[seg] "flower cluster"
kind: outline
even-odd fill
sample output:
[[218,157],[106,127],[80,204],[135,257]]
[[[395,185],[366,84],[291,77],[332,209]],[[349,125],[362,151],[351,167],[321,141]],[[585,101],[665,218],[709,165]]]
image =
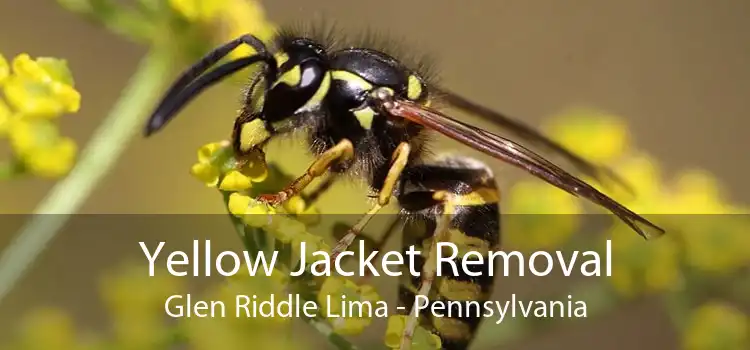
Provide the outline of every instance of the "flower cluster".
[[[217,42],[225,42],[236,38],[247,33],[252,33],[263,41],[270,40],[275,32],[275,26],[267,20],[263,8],[257,1],[235,0],[211,0],[207,1],[193,0],[169,0],[169,6],[187,20],[197,25],[217,28],[213,40]],[[242,45],[231,53],[230,57],[235,58],[252,54],[252,49]]]
[[[263,8],[259,1],[237,0],[139,0],[135,6],[112,0],[57,0],[63,7],[84,17],[99,23],[110,30],[132,40],[152,46],[169,47],[180,54],[181,58],[191,62],[218,44],[222,44],[250,32],[265,42],[271,39],[276,31],[275,26],[267,19]],[[229,54],[230,58],[245,56],[253,52],[248,46],[241,46]]]
[[[184,320],[182,326],[188,343],[192,349],[236,349],[245,348],[249,344],[266,349],[304,349],[309,347],[297,337],[284,337],[279,335],[287,334],[291,331],[292,319],[278,315],[271,317],[246,317],[242,315],[238,317],[214,318],[192,318]],[[289,295],[289,283],[288,276],[284,271],[274,270],[270,276],[262,275],[251,277],[244,275],[233,276],[207,291],[205,298],[210,300],[224,302],[226,306],[235,304],[238,295],[255,296],[257,304],[268,301],[273,297],[276,301],[283,300]]]
[[[622,295],[634,296],[642,292],[661,292],[680,288],[684,272],[683,266],[710,273],[728,273],[750,263],[750,237],[744,230],[750,223],[745,216],[731,215],[748,211],[727,201],[715,177],[703,171],[691,170],[680,172],[673,178],[666,178],[656,161],[649,155],[636,149],[626,123],[620,118],[609,113],[588,109],[573,109],[552,118],[546,127],[548,133],[561,144],[593,162],[611,167],[616,173],[627,181],[635,195],[613,184],[601,185],[591,179],[587,180],[629,208],[665,228],[669,234],[656,240],[645,241],[620,222],[616,221],[605,238],[613,240],[613,277],[608,279]],[[578,200],[561,191],[536,181],[520,181],[510,189],[508,211],[516,213],[552,213],[577,214],[583,212]],[[537,249],[563,245],[578,227],[575,215],[558,215],[556,229],[550,230],[549,221],[554,219],[543,220],[546,231],[532,225],[534,220],[524,225],[513,225],[514,221],[524,224],[524,220],[511,218],[506,242],[515,246]]]
[[[730,286],[750,263],[750,237],[747,233],[750,221],[746,215],[749,209],[730,202],[716,179],[704,170],[689,169],[678,173],[670,179],[651,156],[634,148],[625,123],[615,116],[586,110],[577,110],[553,120],[549,128],[558,141],[578,153],[608,165],[632,185],[635,196],[622,190],[602,189],[636,212],[642,214],[665,229],[668,233],[658,239],[646,241],[636,235],[625,225],[618,223],[611,227],[605,238],[612,239],[613,258],[612,277],[607,279],[620,295],[630,297],[646,294],[670,292],[690,300],[705,279],[730,277]],[[748,316],[729,305],[719,301],[701,305],[693,310],[684,333],[684,345],[686,349],[705,349],[710,348],[735,349],[746,348],[748,343]],[[691,307],[690,302],[681,307]]]
[[163,270],[156,271],[155,277],[150,277],[142,272],[147,268],[139,264],[135,265],[126,264],[110,271],[101,282],[100,290],[112,324],[109,336],[99,333],[83,331],[77,328],[71,316],[60,309],[47,307],[36,309],[24,317],[14,337],[10,339],[4,339],[0,347],[21,350],[56,349],[86,349],[90,350],[121,349],[156,349],[163,348],[171,343],[175,330],[173,326],[164,322],[164,301],[170,295],[184,291],[184,287],[176,279]]
[[13,152],[12,159],[0,161],[0,178],[7,178],[23,174],[29,174],[46,178],[57,178],[67,174],[75,162],[77,151],[76,143],[70,138],[60,134],[58,123],[60,115],[78,112],[82,98],[74,86],[74,82],[65,60],[46,57],[33,58],[24,53],[16,56],[10,63],[0,54],[0,85],[4,98],[0,98],[0,136],[8,140]]
[[712,301],[701,306],[694,310],[689,318],[687,327],[683,341],[685,350],[722,349],[747,349],[750,345],[750,318],[745,314],[739,310],[725,303],[716,301]]
[[[331,249],[322,237],[309,232],[308,227],[318,221],[310,218],[318,216],[314,208],[308,206],[300,196],[291,197],[281,208],[276,208],[256,200],[254,196],[258,194],[254,187],[269,179],[269,169],[261,152],[242,156],[242,161],[236,160],[228,142],[215,142],[202,146],[198,152],[198,162],[192,166],[191,173],[198,179],[209,187],[215,187],[228,194],[226,203],[229,213],[240,220],[245,226],[261,230],[256,235],[270,234],[274,241],[276,249],[288,249],[294,257],[300,258],[299,247],[303,241],[307,246],[305,260],[312,265],[320,256],[312,256],[313,252],[323,251],[330,253]],[[341,317],[340,304],[334,303],[328,306],[328,300],[341,300],[343,295],[346,300],[354,300],[374,302],[381,299],[372,286],[360,285],[349,279],[332,275],[320,281],[317,293],[317,301],[321,310],[326,310],[334,313],[323,315],[334,332],[341,335],[356,335],[364,331],[372,322],[371,315],[361,317],[353,316]],[[415,335],[415,347],[421,349],[439,349],[439,343],[431,340],[437,337],[420,326]],[[404,316],[393,316],[389,322],[386,339],[394,338],[394,333],[402,333],[405,322],[396,322]],[[290,252],[280,252],[283,256]],[[293,266],[285,266],[287,270]],[[281,209],[285,212],[277,212]]]

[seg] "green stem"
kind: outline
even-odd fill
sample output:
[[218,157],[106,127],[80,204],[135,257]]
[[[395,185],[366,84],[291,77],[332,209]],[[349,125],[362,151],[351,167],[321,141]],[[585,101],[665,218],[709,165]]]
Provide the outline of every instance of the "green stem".
[[143,119],[169,78],[173,63],[171,53],[154,50],[146,55],[118,101],[82,152],[76,165],[69,175],[58,183],[38,206],[30,220],[19,232],[14,240],[0,256],[0,303],[24,273],[74,213],[76,213],[98,184],[112,168],[131,140],[141,129]]
[[4,162],[0,163],[0,179],[4,180],[8,180],[19,176],[24,173],[24,169],[23,164],[15,159],[4,161]]

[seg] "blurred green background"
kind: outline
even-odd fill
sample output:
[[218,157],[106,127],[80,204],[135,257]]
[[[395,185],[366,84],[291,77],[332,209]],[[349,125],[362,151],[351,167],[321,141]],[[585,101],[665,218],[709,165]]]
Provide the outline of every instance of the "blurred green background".
[[[687,168],[701,168],[714,174],[732,202],[750,203],[750,164],[747,160],[750,100],[749,31],[750,2],[741,0],[575,1],[537,0],[470,1],[384,0],[372,2],[330,0],[308,1],[262,1],[268,20],[278,24],[303,21],[313,15],[334,20],[345,32],[357,33],[369,28],[402,39],[436,58],[443,84],[462,94],[535,125],[571,107],[584,106],[605,110],[626,120],[639,147],[657,159],[667,173]],[[187,173],[199,145],[228,137],[239,99],[242,82],[230,82],[209,91],[182,113],[166,131],[149,140],[137,137],[81,209],[82,213],[103,214],[224,213],[215,191],[205,189]],[[0,51],[9,60],[19,53],[66,58],[82,97],[81,112],[61,118],[61,131],[77,140],[81,149],[115,102],[146,49],[62,9],[55,1],[12,1],[0,1]],[[36,306],[51,304],[69,309],[84,325],[94,323],[101,311],[97,304],[86,302],[103,270],[119,262],[119,256],[133,249],[102,237],[102,249],[80,251],[62,235],[56,239],[50,251],[57,259],[41,259],[0,306],[0,340],[11,333],[19,316]],[[629,349],[635,346],[652,349],[677,349],[677,336],[669,327],[667,317],[647,298],[617,312],[544,333],[508,348],[520,349],[585,348]],[[0,183],[0,213],[29,214],[56,182],[36,179],[21,179]],[[319,204],[326,213],[361,213],[366,207],[362,190],[350,185],[340,185]],[[292,173],[300,173],[310,160],[300,148],[282,143],[271,148],[270,157],[285,151],[282,165]],[[500,164],[495,167],[504,188],[521,174]],[[0,248],[8,244],[13,231],[0,234]],[[451,142],[438,142],[440,149],[463,149]],[[232,242],[234,235],[217,235],[217,239]]]

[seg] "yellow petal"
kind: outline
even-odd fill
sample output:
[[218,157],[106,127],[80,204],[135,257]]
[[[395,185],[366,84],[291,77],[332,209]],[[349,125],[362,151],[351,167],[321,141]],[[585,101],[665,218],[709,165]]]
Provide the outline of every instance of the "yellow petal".
[[12,112],[4,100],[0,99],[0,136],[4,136],[8,131],[10,127],[10,123],[12,115]]
[[579,199],[562,190],[541,181],[523,181],[514,185],[509,192],[509,201],[506,211],[512,214],[506,222],[507,226],[503,228],[508,244],[523,250],[531,249],[536,250],[556,247],[565,243],[576,231],[581,222],[582,204]]
[[245,214],[242,218],[243,222],[247,225],[253,227],[265,227],[272,223],[273,215],[275,214],[275,210],[271,207],[264,203],[251,199],[245,212]]
[[396,315],[388,318],[387,325],[386,334],[385,332],[384,342],[386,346],[392,349],[399,349],[403,333],[406,327],[406,316],[400,315]]
[[[221,24],[224,34],[221,39],[234,38],[247,33],[252,33],[261,40],[265,42],[269,41],[277,30],[267,19],[262,4],[258,1],[228,0],[222,9]],[[240,58],[254,53],[253,49],[246,45],[241,45],[230,53],[230,58]]]
[[190,171],[192,175],[209,186],[212,187],[216,186],[219,176],[219,170],[215,167],[210,164],[206,163],[197,163],[192,166]]
[[1,53],[0,56],[0,85],[2,85],[7,77],[9,76],[10,72],[9,64],[5,58]]
[[[275,238],[284,243],[289,243],[294,239],[298,240],[302,237],[307,234],[306,226],[302,223],[292,218],[283,215],[275,216],[270,228]],[[311,249],[308,244],[308,251],[312,251],[313,247]]]
[[237,193],[232,193],[229,198],[228,204],[228,208],[231,213],[235,216],[240,217],[244,216],[252,200],[249,196],[244,195]]
[[22,53],[15,57],[12,63],[14,74],[20,77],[28,78],[42,82],[47,82],[52,81],[52,77],[36,62],[26,53]]
[[72,87],[74,85],[74,81],[66,60],[48,57],[38,57],[35,61],[39,68],[41,68],[52,81]]
[[19,118],[11,121],[9,125],[9,137],[11,146],[15,153],[23,157],[27,154],[41,148],[47,148],[56,146],[60,139],[59,131],[56,125],[47,120],[32,120],[25,118]]
[[683,341],[686,350],[721,349],[747,349],[750,344],[750,319],[741,311],[731,305],[715,301],[706,303],[694,310],[688,322]]
[[40,309],[27,316],[23,322],[22,335],[26,349],[71,349],[75,347],[76,343],[76,331],[72,320],[68,315],[57,309]]
[[179,13],[187,19],[193,21],[205,22],[214,19],[226,5],[227,1],[225,0],[169,0],[169,4],[175,11]]
[[70,96],[62,98],[56,96],[50,87],[50,84],[25,77],[14,75],[7,79],[4,85],[4,90],[6,98],[9,104],[13,106],[19,113],[30,116],[49,118],[54,118],[69,110],[71,106]]
[[51,89],[54,95],[61,105],[64,113],[74,113],[79,111],[81,103],[81,97],[80,93],[71,86],[59,83],[51,83]]
[[722,199],[720,187],[714,176],[703,171],[697,170],[692,170],[680,174],[674,187],[675,195],[671,198],[670,213],[679,214],[728,214],[730,209],[728,204],[724,203]]
[[598,163],[609,162],[623,154],[629,146],[630,142],[629,130],[625,122],[620,118],[611,114],[590,109],[577,108],[572,109],[553,118],[552,122],[546,128],[551,136],[562,144],[586,159]]
[[240,191],[245,190],[251,187],[251,181],[248,177],[236,170],[232,170],[225,174],[219,186],[220,190],[229,191]]
[[53,117],[63,113],[73,113],[79,110],[81,97],[79,92],[73,88],[73,79],[65,60],[42,57],[34,60],[27,54],[20,54],[12,62],[14,75],[6,82],[5,91],[8,100],[20,113],[36,116]]
[[202,146],[198,149],[197,156],[199,162],[210,162],[217,151],[226,146],[221,142],[213,142]]
[[519,214],[580,214],[582,211],[580,200],[566,192],[544,182],[538,181],[522,181],[514,185],[508,194],[510,199],[508,213]]
[[293,196],[288,200],[283,203],[283,206],[286,211],[291,214],[299,214],[304,212],[306,208],[306,204],[304,200],[299,196]]
[[29,170],[38,176],[52,178],[59,177],[67,174],[75,163],[77,151],[77,146],[73,140],[69,138],[59,139],[59,143],[53,147],[45,148],[40,148],[25,156],[23,160]]

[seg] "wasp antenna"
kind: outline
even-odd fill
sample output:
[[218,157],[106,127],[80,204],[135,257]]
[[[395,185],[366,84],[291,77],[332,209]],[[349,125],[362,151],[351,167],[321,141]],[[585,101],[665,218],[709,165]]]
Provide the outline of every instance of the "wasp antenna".
[[[244,35],[214,49],[182,73],[178,79],[172,84],[150,117],[144,131],[145,136],[149,136],[157,131],[173,118],[174,114],[188,102],[198,93],[207,87],[229,75],[253,63],[260,61],[265,61],[269,67],[267,74],[275,74],[276,64],[275,58],[269,54],[265,44],[255,36],[249,35]],[[255,50],[257,54],[229,62],[215,69],[206,76],[211,75],[205,78],[201,76],[207,70],[226,56],[241,44],[246,44]]]
[[663,236],[666,232],[665,230],[657,226],[644,218],[640,217],[633,218],[631,217],[625,217],[622,215],[618,215],[624,222],[634,230],[642,237],[647,240],[651,240]]
[[265,59],[265,57],[260,55],[255,55],[234,60],[220,66],[208,73],[200,77],[179,92],[163,102],[152,115],[147,124],[145,130],[145,135],[149,136],[164,126],[183,108],[193,99],[203,91],[213,85],[236,72],[248,66]]

